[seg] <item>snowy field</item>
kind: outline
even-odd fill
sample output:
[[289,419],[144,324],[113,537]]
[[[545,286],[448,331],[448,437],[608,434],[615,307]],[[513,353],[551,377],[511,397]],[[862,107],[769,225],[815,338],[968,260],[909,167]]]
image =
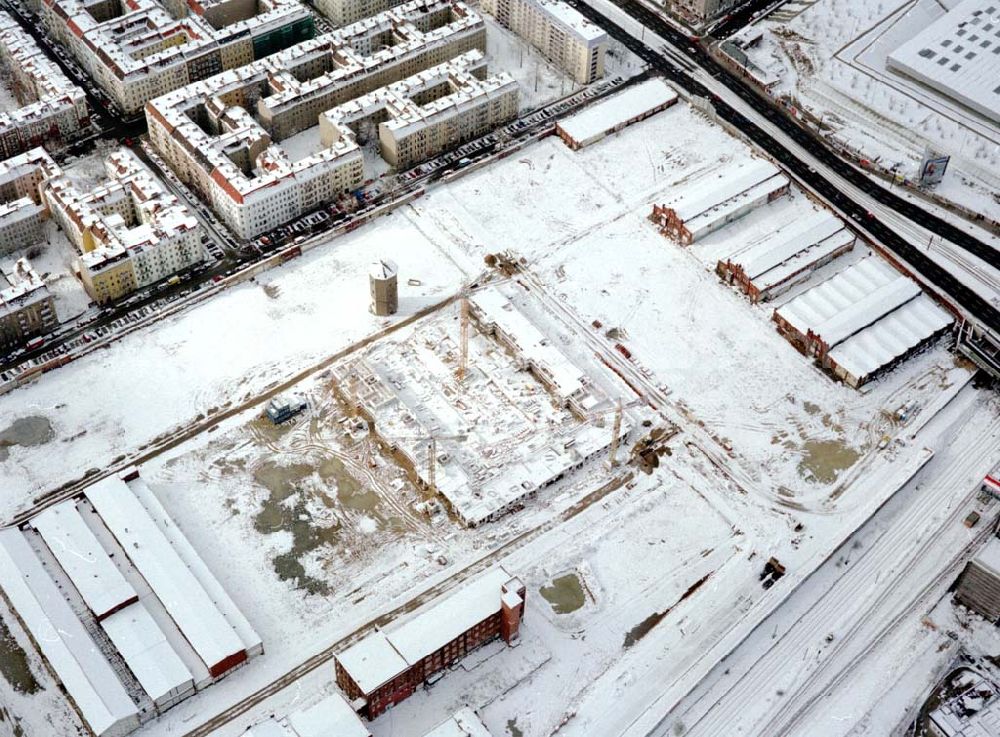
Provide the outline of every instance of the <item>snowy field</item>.
[[788,2],[759,25],[766,30],[762,44],[748,51],[753,62],[781,77],[774,94],[787,94],[829,127],[832,137],[889,169],[898,163],[900,172],[914,179],[925,147],[929,145],[953,156],[945,180],[934,188],[936,193],[993,219],[1000,219],[1000,134],[994,125],[943,96],[887,69],[886,58],[892,51],[946,12],[955,2],[938,3],[933,0],[817,0],[813,2]]
[[[6,448],[0,473],[8,481],[0,505],[4,518],[28,505],[36,494],[155,448],[160,440],[197,422],[208,428],[143,464],[144,476],[264,639],[266,654],[143,729],[143,735],[181,735],[386,610],[508,542],[506,565],[524,574],[530,587],[524,644],[490,659],[475,654],[461,668],[373,724],[377,737],[417,735],[465,702],[481,708],[494,735],[546,736],[580,703],[565,733],[590,734],[608,717],[607,694],[618,694],[633,716],[661,682],[679,689],[745,624],[777,604],[786,585],[828,552],[895,488],[923,451],[907,442],[876,450],[882,435],[903,440],[909,430],[893,420],[894,409],[913,399],[929,415],[942,392],[967,382],[969,374],[941,345],[933,346],[858,393],[831,381],[775,332],[768,305],[753,306],[714,277],[715,259],[815,206],[801,194],[782,199],[686,249],[660,235],[648,219],[652,203],[667,199],[697,178],[729,175],[752,160],[750,150],[681,104],[577,153],[553,137],[431,192],[392,214],[266,274],[0,398],[0,419],[35,418],[52,426],[51,440]],[[569,358],[601,370],[583,333],[594,319],[603,327],[588,338],[623,343],[669,395],[684,426],[658,471],[637,478],[578,511],[573,506],[609,478],[598,464],[585,468],[519,513],[477,530],[431,524],[413,509],[421,494],[380,454],[352,447],[326,389],[323,363],[353,343],[453,294],[483,269],[483,255],[509,249],[524,257],[532,279],[580,319],[574,323],[539,306],[535,316]],[[277,432],[259,422],[260,405],[213,425],[209,418],[315,367],[297,386],[311,401],[310,414]],[[316,698],[332,677],[329,662],[240,717],[221,733],[236,735],[256,719]],[[391,257],[400,267],[400,313],[388,322],[368,314],[367,265],[377,257]],[[765,593],[755,575],[771,554],[790,564],[789,580]]]

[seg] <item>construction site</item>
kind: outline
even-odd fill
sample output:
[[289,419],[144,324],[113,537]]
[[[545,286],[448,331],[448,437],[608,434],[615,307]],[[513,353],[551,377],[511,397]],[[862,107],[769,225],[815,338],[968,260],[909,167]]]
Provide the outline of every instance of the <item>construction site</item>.
[[457,336],[454,315],[447,312],[424,321],[406,343],[379,344],[333,368],[337,393],[348,411],[356,414],[380,443],[423,487],[437,492],[449,510],[470,528],[493,520],[528,503],[536,494],[594,458],[603,457],[613,467],[618,447],[632,427],[621,406],[558,350],[507,295],[522,291],[510,285],[479,290],[460,300]]

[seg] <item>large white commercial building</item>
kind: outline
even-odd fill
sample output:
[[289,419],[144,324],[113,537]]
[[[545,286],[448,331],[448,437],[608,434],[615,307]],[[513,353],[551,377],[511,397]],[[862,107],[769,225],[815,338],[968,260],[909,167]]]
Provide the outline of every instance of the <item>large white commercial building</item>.
[[21,624],[62,685],[87,727],[98,737],[120,737],[263,651],[260,638],[172,521],[138,473],[132,470],[121,477],[111,476],[88,487],[81,495],[50,507],[20,527],[0,530],[0,587]]
[[155,0],[36,0],[43,23],[56,39],[66,46],[97,83],[106,90],[126,115],[141,112],[144,104],[154,97],[229,69],[237,68],[309,38],[314,35],[314,20],[307,8],[296,0],[192,0],[171,2],[169,12]]
[[84,92],[64,75],[59,67],[46,57],[28,34],[23,31],[9,14],[0,11],[0,57],[11,76],[12,86],[23,106],[16,110],[0,113],[0,158],[7,158],[47,142],[61,142],[70,140],[90,126],[90,113]]
[[190,85],[156,99],[146,105],[151,142],[180,178],[202,194],[224,221],[241,238],[252,238],[359,187],[364,181],[363,155],[350,128],[342,126],[336,136],[329,132],[330,146],[321,145],[317,130],[315,151],[295,161],[279,142],[319,125],[321,113],[445,62],[474,48],[485,52],[485,25],[481,17],[458,0],[414,0],[380,15],[304,43],[249,66]]
[[889,68],[919,81],[996,123],[1000,123],[1000,2],[996,0],[964,0],[888,55],[887,64]]
[[206,252],[201,240],[203,229],[190,211],[127,149],[120,149],[105,159],[105,168],[110,181],[90,191],[81,192],[69,178],[57,178],[48,182],[43,191],[51,214],[80,252],[78,263],[83,284],[91,298],[99,303],[110,302],[138,289],[189,269],[205,260]]
[[368,124],[377,124],[381,156],[391,165],[404,168],[479,136],[515,118],[518,111],[519,88],[515,80],[505,72],[486,79],[486,57],[478,50],[472,50],[452,60],[334,108],[320,116],[321,141],[324,146],[336,146],[346,129]]
[[481,7],[496,19],[500,24],[525,38],[547,58],[570,75],[579,84],[588,84],[603,76],[608,39],[604,31],[584,18],[579,12],[561,0],[484,0]]

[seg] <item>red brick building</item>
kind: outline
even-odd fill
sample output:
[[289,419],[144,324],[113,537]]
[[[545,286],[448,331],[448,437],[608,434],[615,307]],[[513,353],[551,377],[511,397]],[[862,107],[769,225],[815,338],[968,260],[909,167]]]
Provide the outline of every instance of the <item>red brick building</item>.
[[408,697],[424,682],[473,650],[499,637],[509,644],[517,641],[524,612],[525,588],[519,579],[497,566],[455,592],[439,599],[417,615],[384,631],[377,629],[336,656],[336,682],[358,711],[372,720],[390,707]]

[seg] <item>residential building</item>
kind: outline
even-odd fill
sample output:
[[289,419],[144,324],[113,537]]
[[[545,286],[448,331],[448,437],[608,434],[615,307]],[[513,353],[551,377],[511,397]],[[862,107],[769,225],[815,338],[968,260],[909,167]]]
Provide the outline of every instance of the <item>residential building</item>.
[[0,263],[0,351],[5,351],[21,345],[33,337],[49,332],[58,326],[58,322],[52,296],[44,283],[26,259],[22,258],[13,263]]
[[42,193],[44,183],[62,174],[61,169],[42,148],[35,148],[0,162],[0,255],[7,254],[36,242],[41,238],[43,224],[48,215],[48,207]]
[[280,142],[319,126],[321,113],[442,63],[473,49],[485,50],[485,26],[481,17],[458,0],[414,0],[380,15],[301,44],[260,62],[198,82],[151,101],[146,108],[151,142],[180,179],[200,193],[239,238],[252,238],[359,187],[364,181],[363,156],[351,128],[328,121],[323,143],[317,130],[314,150],[295,160]]
[[518,110],[519,89],[515,80],[505,72],[486,79],[486,61],[481,51],[474,49],[454,59],[329,110],[320,116],[320,133],[323,146],[336,146],[345,126],[353,130],[377,123],[381,157],[397,168],[406,168],[479,136],[516,118]]
[[661,233],[674,238],[684,245],[688,245],[696,240],[741,218],[758,208],[790,192],[790,180],[769,162],[760,159],[752,161],[750,165],[719,180],[718,176],[706,177],[685,187],[677,196],[661,205],[653,205],[652,220],[658,224]]
[[608,38],[604,31],[584,18],[579,12],[561,0],[483,0],[482,9],[493,16],[500,24],[526,39],[548,59],[571,76],[578,84],[588,84],[603,77]]
[[496,566],[452,593],[439,598],[415,615],[400,623],[394,623],[384,630],[377,629],[338,654],[335,660],[336,682],[362,715],[372,720],[390,707],[409,697],[421,684],[477,648],[497,638],[511,645],[517,641],[524,612],[526,590],[523,583],[500,566]]
[[312,37],[315,31],[314,20],[308,9],[296,0],[188,0],[185,4],[176,0],[170,4],[173,15],[155,0],[40,0],[39,11],[44,25],[55,38],[68,48],[83,67],[127,115],[139,113],[148,100],[225,70],[238,68]]
[[11,86],[23,106],[15,110],[0,113],[0,158],[8,158],[47,142],[61,143],[72,139],[88,129],[90,125],[90,111],[84,92],[64,75],[59,67],[44,55],[31,37],[23,31],[13,18],[5,12],[0,12],[0,59],[5,65],[11,77]]
[[44,195],[53,217],[80,252],[78,266],[85,289],[94,301],[103,304],[114,301],[132,292],[202,263],[207,255],[201,240],[203,231],[199,223],[185,206],[127,149],[119,149],[105,160],[105,169],[111,181],[88,192],[82,192],[67,178],[53,179],[44,187]]

